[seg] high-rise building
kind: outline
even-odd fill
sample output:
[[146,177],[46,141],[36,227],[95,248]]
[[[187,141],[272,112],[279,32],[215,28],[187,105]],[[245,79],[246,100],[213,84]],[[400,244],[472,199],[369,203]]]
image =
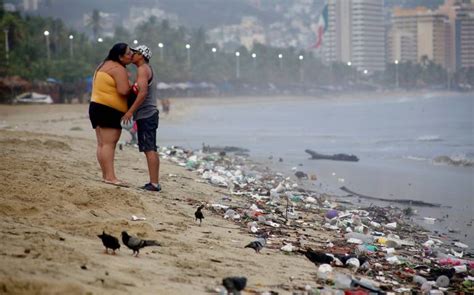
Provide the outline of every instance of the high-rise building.
[[434,12],[424,7],[419,7],[412,9],[407,9],[395,8],[392,17],[392,26],[389,35],[392,39],[390,43],[392,47],[389,51],[391,55],[388,57],[388,61],[392,62],[396,60],[405,61],[419,62],[426,57],[445,68],[449,68],[450,38],[450,29],[448,17],[440,12]]
[[469,67],[474,67],[474,4],[470,3],[462,3],[456,11],[455,30],[455,61],[456,69],[459,69]]
[[34,11],[38,10],[39,4],[39,0],[23,0],[23,9],[26,11]]
[[449,20],[450,27],[448,69],[454,71],[464,67],[474,66],[473,58],[474,46],[474,2],[471,0],[445,0],[445,4],[439,7],[439,12],[447,16]]
[[381,71],[385,70],[385,34],[383,9],[384,5],[383,0],[328,0],[328,29],[324,38],[323,47],[324,59],[328,62],[340,62],[345,63],[349,62],[360,71],[366,70],[370,72]]

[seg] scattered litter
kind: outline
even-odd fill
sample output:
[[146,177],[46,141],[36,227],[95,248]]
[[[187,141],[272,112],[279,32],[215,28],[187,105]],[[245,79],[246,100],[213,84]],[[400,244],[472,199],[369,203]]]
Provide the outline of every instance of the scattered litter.
[[134,215],[132,215],[131,218],[132,221],[144,221],[147,219],[144,217],[138,217]]
[[[407,292],[436,294],[446,292],[451,293],[474,292],[474,286],[474,255],[465,241],[450,241],[445,235],[424,230],[412,221],[414,209],[408,210],[394,206],[380,207],[375,205],[365,206],[320,191],[306,190],[304,184],[305,174],[299,173],[298,179],[270,171],[253,163],[244,156],[193,151],[174,147],[160,149],[161,154],[177,164],[198,174],[197,181],[228,189],[227,195],[211,201],[207,208],[216,215],[243,228],[245,232],[258,240],[265,234],[271,234],[264,242],[271,249],[279,249],[289,255],[288,260],[293,256],[304,255],[314,264],[319,283],[325,284],[319,292],[334,293],[359,294],[372,292],[401,293]],[[321,287],[311,287],[312,283],[304,282],[298,285],[298,280],[293,280],[294,287],[288,287],[289,293],[307,292],[311,294]],[[435,223],[436,218],[422,217],[424,223]],[[323,232],[324,238],[311,234],[313,230]],[[238,248],[243,241],[231,240]],[[334,179],[341,183],[346,181],[340,177]],[[168,177],[179,177],[170,173]],[[250,291],[263,294],[267,292]],[[346,268],[343,274],[340,268]]]

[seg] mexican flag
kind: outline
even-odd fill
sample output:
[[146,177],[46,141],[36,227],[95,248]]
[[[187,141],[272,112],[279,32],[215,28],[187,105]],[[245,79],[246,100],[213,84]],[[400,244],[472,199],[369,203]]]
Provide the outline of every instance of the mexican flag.
[[321,47],[323,40],[323,36],[326,31],[328,27],[328,5],[326,4],[323,9],[319,17],[318,26],[317,24],[316,31],[316,39],[315,43],[310,47],[316,49],[317,49]]

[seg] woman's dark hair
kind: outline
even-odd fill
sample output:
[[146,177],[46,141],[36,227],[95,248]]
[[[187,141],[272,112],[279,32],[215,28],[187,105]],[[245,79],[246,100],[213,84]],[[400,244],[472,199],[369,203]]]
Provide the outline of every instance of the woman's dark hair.
[[121,63],[120,62],[120,56],[122,56],[126,53],[128,45],[129,44],[123,43],[117,43],[111,48],[107,56],[104,61],[108,61],[109,60],[117,62]]

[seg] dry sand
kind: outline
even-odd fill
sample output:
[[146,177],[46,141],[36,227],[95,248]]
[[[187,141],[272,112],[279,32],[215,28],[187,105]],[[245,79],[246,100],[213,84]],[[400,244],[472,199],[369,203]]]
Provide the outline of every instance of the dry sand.
[[[205,220],[200,228],[194,221],[194,213],[197,202],[212,202],[220,199],[228,191],[195,181],[199,178],[196,174],[162,160],[161,173],[162,193],[144,192],[134,188],[118,188],[100,182],[100,170],[95,157],[95,135],[89,124],[86,105],[53,105],[48,106],[0,106],[0,240],[0,293],[15,294],[202,294],[214,290],[226,276],[245,276],[249,278],[247,292],[273,290],[285,294],[288,290],[308,284],[315,286],[316,267],[302,256],[285,255],[275,247],[265,248],[260,255],[242,247],[255,238],[235,224],[205,210]],[[123,246],[117,255],[106,255],[101,242],[97,237],[103,230],[118,237],[123,230],[141,237],[160,241],[164,246],[145,248],[138,259],[131,256],[132,252]],[[116,153],[116,171],[119,177],[137,187],[147,181],[146,160],[135,148],[126,148]],[[203,103],[198,100],[185,100],[180,103],[173,102],[171,116],[162,116],[162,120],[178,120],[196,104]],[[131,221],[131,215],[144,216],[147,221]]]

